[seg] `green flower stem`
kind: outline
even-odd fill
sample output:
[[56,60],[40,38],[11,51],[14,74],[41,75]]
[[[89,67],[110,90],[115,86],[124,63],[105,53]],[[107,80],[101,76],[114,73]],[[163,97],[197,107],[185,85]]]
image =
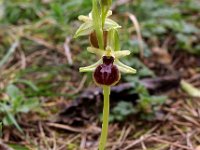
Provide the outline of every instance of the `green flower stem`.
[[103,110],[103,119],[102,130],[100,139],[99,144],[99,150],[104,150],[104,149],[106,145],[107,138],[108,132],[109,116],[109,107],[110,107],[109,105],[110,101],[109,103],[110,99],[110,86],[103,86],[104,103]]
[[104,8],[103,6],[101,10],[103,11],[101,12],[102,18],[102,30],[104,27],[106,18],[107,14],[107,13],[109,9],[107,9],[104,5]]
[[96,0],[91,1],[93,2],[93,6],[92,13],[93,22],[97,37],[99,46],[102,50],[104,48],[103,44],[104,46],[103,40],[103,36],[102,23],[100,15],[98,8],[98,5]]
[[102,28],[103,30],[104,26],[107,14],[112,3],[112,0],[101,0],[101,4],[100,2],[101,6],[101,10],[102,24]]

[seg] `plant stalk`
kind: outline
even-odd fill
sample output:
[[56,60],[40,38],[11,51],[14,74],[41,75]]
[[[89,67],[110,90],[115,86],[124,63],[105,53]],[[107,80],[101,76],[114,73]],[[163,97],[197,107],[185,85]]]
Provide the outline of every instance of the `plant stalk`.
[[109,9],[108,9],[104,6],[103,8],[102,6],[101,15],[102,19],[101,17],[102,20],[102,31],[104,28],[105,22],[107,13]]
[[107,138],[108,132],[109,117],[109,113],[110,105],[109,107],[110,103],[109,105],[110,101],[110,86],[103,86],[104,103],[103,108],[103,121],[101,134],[99,144],[99,148],[97,149],[102,150],[104,150],[106,145]]
[[104,49],[103,35],[102,22],[100,18],[101,18],[98,7],[97,1],[95,0],[91,1],[93,2],[93,6],[92,13],[93,23],[97,37],[98,43],[100,49]]

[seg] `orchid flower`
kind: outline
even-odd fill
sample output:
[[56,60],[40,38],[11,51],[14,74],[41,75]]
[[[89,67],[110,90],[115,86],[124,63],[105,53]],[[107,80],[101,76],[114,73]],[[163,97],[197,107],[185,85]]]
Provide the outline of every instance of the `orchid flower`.
[[[97,85],[104,85],[103,83],[107,83],[106,85],[113,85],[117,83],[116,81],[119,81],[120,77],[120,73],[121,72],[124,73],[129,73],[133,74],[136,73],[136,70],[122,63],[119,59],[126,56],[130,55],[130,51],[128,50],[119,50],[120,48],[119,43],[119,39],[117,31],[115,29],[111,29],[108,33],[107,41],[107,45],[105,50],[103,49],[93,47],[89,47],[87,48],[88,52],[95,54],[100,58],[97,62],[89,66],[85,67],[82,67],[78,70],[81,72],[93,72],[93,78]],[[97,77],[97,71],[100,77],[101,75],[102,77],[102,79],[108,79],[110,75],[114,83],[108,84],[111,82],[109,81],[99,82],[95,79],[99,77]],[[119,70],[120,71],[119,73],[117,72],[119,74],[117,79],[114,80],[112,69],[112,68],[116,68],[114,71],[115,72],[116,69]],[[99,70],[99,68],[100,67],[103,69]],[[104,69],[107,68],[107,70]],[[104,75],[101,74],[103,73]]]
[[82,67],[78,70],[81,72],[93,72],[93,79],[97,85],[102,87],[103,89],[104,104],[103,111],[103,119],[102,130],[99,142],[98,150],[104,150],[106,146],[107,136],[108,132],[109,116],[110,95],[111,87],[119,82],[121,76],[121,72],[124,73],[129,73],[133,74],[136,73],[136,70],[122,63],[119,59],[126,56],[130,54],[130,50],[120,50],[120,44],[119,37],[117,29],[122,27],[114,21],[108,18],[113,13],[109,9],[112,3],[112,0],[92,0],[92,12],[87,16],[82,15],[78,17],[79,20],[84,22],[79,28],[76,32],[74,36],[75,38],[81,36],[88,35],[90,42],[91,46],[87,48],[88,52],[92,53],[98,56],[99,60],[93,64],[86,67]]
[[[107,85],[109,86],[114,85],[119,81],[120,77],[120,71],[124,73],[129,73],[133,74],[136,73],[136,70],[122,63],[119,59],[130,54],[130,51],[128,50],[114,51],[111,47],[107,47],[106,50],[102,50],[97,48],[92,47],[88,47],[88,49],[87,50],[92,53],[96,54],[96,55],[101,57],[101,59],[95,63],[91,65],[86,67],[82,67],[79,69],[81,73],[82,72],[93,72],[93,78],[96,84],[99,85]],[[99,78],[102,78],[102,80],[100,79]],[[112,69],[115,68],[114,70]],[[118,75],[115,74],[117,73]],[[110,80],[108,79],[111,78]],[[101,81],[104,80],[106,81]],[[110,81],[113,80],[112,82]],[[97,80],[99,79],[99,81]]]

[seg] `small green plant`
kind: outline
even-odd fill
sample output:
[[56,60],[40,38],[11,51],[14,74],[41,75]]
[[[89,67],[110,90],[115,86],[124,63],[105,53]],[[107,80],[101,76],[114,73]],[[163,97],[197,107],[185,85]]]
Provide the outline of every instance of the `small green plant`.
[[135,113],[136,111],[136,109],[134,108],[132,103],[130,102],[120,101],[111,111],[110,117],[109,118],[110,122],[117,121],[123,121],[130,115]]
[[[138,98],[134,104],[131,102],[122,101],[118,102],[116,106],[111,110],[110,118],[109,119],[111,122],[116,121],[120,122],[123,121],[129,116],[133,114],[137,114],[142,120],[151,120],[155,119],[156,115],[156,114],[160,109],[163,103],[164,104],[167,99],[167,97],[165,96],[158,96],[150,95],[147,89],[142,85],[138,83],[135,90],[129,92],[133,93],[137,93],[139,97]],[[135,83],[137,82],[136,80]]]
[[23,132],[21,128],[18,124],[15,117],[18,113],[27,113],[34,108],[37,108],[35,107],[39,106],[39,100],[36,98],[26,98],[24,94],[20,91],[18,87],[13,84],[9,84],[6,89],[6,93],[7,97],[1,100],[0,101],[0,116],[2,119],[3,123],[5,126],[12,125],[14,124],[19,131],[22,132]]
[[148,91],[143,85],[139,84],[138,84],[136,89],[135,90],[136,93],[138,93],[139,97],[136,108],[135,109],[136,111],[134,112],[139,113],[140,118],[146,120],[151,120],[155,118],[155,115],[158,110],[160,110],[160,105],[161,107],[163,103],[164,104],[167,99],[167,97],[165,96],[155,96],[150,95]]
[[[198,22],[198,17],[191,20],[189,14],[195,14],[199,12],[200,5],[199,1],[193,0],[184,1],[180,3],[174,3],[174,6],[164,0],[157,0],[159,1],[151,0],[146,0],[148,1],[142,0],[144,1],[136,1],[133,3],[131,8],[128,4],[128,8],[125,6],[120,6],[124,9],[129,9],[134,12],[140,21],[143,37],[149,40],[153,38],[158,41],[162,41],[168,37],[173,37],[173,40],[176,41],[172,47],[168,45],[169,49],[184,50],[190,53],[196,54],[200,54],[200,48],[197,36],[200,34]],[[129,43],[130,45],[133,43]],[[147,45],[150,46],[150,44]]]
[[102,0],[98,1],[96,0],[92,0],[93,4],[92,11],[88,16],[82,16],[84,15],[79,16],[79,20],[84,22],[79,28],[76,33],[74,37],[82,36],[85,35],[89,35],[91,46],[87,48],[88,51],[98,56],[99,60],[95,63],[89,66],[80,68],[80,72],[93,72],[93,78],[96,84],[103,88],[104,101],[103,114],[103,122],[101,135],[99,145],[99,150],[104,150],[106,144],[108,131],[109,113],[110,89],[111,86],[115,85],[119,81],[121,76],[120,72],[133,74],[136,73],[136,70],[126,65],[119,61],[119,59],[130,54],[130,50],[120,50],[119,37],[118,32],[118,28],[122,27],[115,22],[107,17],[112,16],[112,11],[109,10],[112,2],[112,0]]

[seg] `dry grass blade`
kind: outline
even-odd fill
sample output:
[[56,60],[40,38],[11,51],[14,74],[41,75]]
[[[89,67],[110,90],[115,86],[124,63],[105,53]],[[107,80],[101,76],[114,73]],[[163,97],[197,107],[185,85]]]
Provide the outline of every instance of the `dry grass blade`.
[[162,143],[172,145],[172,146],[184,149],[189,150],[193,150],[193,149],[187,146],[179,144],[174,142],[170,142],[156,137],[152,137],[151,140]]
[[101,129],[95,126],[88,126],[84,128],[83,127],[81,128],[72,127],[67,125],[56,123],[47,123],[48,126],[53,127],[59,129],[61,129],[76,133],[88,133],[99,134],[101,130]]
[[68,93],[73,95],[79,93],[82,89],[83,88],[85,83],[87,79],[87,77],[88,76],[84,75],[78,87],[79,88],[77,88],[73,91]]
[[40,134],[42,139],[41,139],[44,143],[47,148],[50,149],[49,143],[48,143],[46,135],[45,135],[43,127],[41,122],[40,121],[39,126]]
[[121,146],[123,141],[124,136],[126,132],[126,127],[124,127],[121,132],[120,137],[119,136],[118,140],[116,144],[115,143],[111,150],[115,150]]
[[63,50],[64,49],[57,46],[55,46],[49,42],[48,42],[41,38],[31,36],[25,35],[23,37],[36,43],[40,45],[42,45],[47,48],[55,51],[63,55],[64,54]]
[[141,138],[132,142],[132,143],[123,149],[123,150],[127,150],[140,143],[149,138],[151,135],[146,135]]
[[19,40],[16,40],[12,45],[5,56],[3,58],[0,62],[0,68],[7,62],[10,57],[15,51],[16,49],[19,45]]
[[48,126],[60,129],[67,130],[72,132],[81,133],[86,131],[84,129],[76,128],[66,125],[55,123],[47,123]]
[[81,135],[79,134],[77,135],[72,138],[68,140],[66,141],[68,142],[63,142],[64,144],[55,150],[62,150],[69,144],[81,137]]
[[136,17],[134,17],[136,16],[128,12],[124,14],[126,15],[124,16],[128,16],[132,22],[135,27],[135,31],[136,29],[137,36],[139,43],[140,52],[140,56],[143,57],[143,50],[144,52],[143,45],[143,41],[141,32],[140,27],[140,26]]
[[65,55],[66,55],[69,65],[73,65],[73,62],[70,49],[69,45],[70,43],[71,38],[67,37],[64,44]]

